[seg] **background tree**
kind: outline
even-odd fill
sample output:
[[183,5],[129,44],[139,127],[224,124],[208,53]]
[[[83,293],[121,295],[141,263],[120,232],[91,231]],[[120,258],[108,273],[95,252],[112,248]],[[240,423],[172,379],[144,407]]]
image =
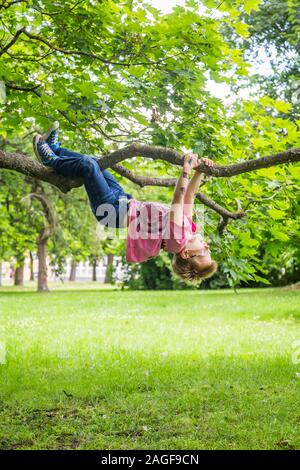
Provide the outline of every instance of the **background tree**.
[[37,287],[38,291],[48,291],[48,276],[47,253],[47,248],[48,242],[56,227],[56,215],[48,196],[42,185],[38,184],[34,185],[35,192],[28,193],[27,199],[33,201],[37,201],[40,207],[39,212],[41,216],[41,221],[36,241],[37,245],[38,271],[38,278]]
[[262,49],[269,58],[269,66],[272,72],[269,76],[260,77],[257,73],[253,78],[254,82],[272,98],[283,99],[290,103],[289,118],[294,121],[300,118],[300,74],[299,33],[300,29],[299,24],[299,8],[297,4],[289,0],[265,0],[260,3],[259,7],[256,11],[252,10],[249,14],[244,16],[245,21],[249,24],[249,36],[244,43],[246,57],[253,61]]
[[15,267],[14,281],[15,285],[23,285],[24,279],[24,261],[30,248],[32,251],[35,247],[35,240],[37,227],[24,201],[24,196],[30,192],[30,185],[26,183],[21,175],[13,175],[11,172],[1,172],[0,179],[1,190],[0,195],[0,259],[7,262],[13,258]]
[[83,189],[67,194],[56,193],[55,207],[57,220],[56,230],[49,247],[49,252],[51,260],[51,264],[55,270],[57,275],[61,276],[65,274],[65,268],[67,260],[71,261],[71,269],[73,265],[73,272],[67,273],[70,278],[70,275],[76,278],[76,267],[79,262],[87,259],[89,250],[91,227],[95,227],[96,223],[91,213],[87,197]]

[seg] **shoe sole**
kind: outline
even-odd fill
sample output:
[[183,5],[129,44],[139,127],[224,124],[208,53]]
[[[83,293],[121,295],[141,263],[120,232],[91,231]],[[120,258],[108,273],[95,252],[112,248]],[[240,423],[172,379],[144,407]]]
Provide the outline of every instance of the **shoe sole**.
[[59,123],[58,121],[54,121],[44,134],[41,135],[42,140],[47,141],[48,137],[50,136],[51,132],[58,129],[59,127]]
[[43,162],[39,154],[37,147],[37,145],[41,137],[42,136],[38,134],[33,137],[33,146],[34,152],[38,161],[42,164]]

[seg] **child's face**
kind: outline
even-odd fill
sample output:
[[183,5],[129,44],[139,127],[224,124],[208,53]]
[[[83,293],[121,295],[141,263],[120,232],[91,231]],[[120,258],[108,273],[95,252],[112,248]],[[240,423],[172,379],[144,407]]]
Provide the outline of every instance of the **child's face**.
[[188,243],[186,246],[184,251],[187,253],[187,257],[195,256],[199,256],[200,255],[202,257],[202,261],[206,263],[211,263],[211,259],[209,247],[208,243],[203,240],[200,236],[201,235],[195,235]]

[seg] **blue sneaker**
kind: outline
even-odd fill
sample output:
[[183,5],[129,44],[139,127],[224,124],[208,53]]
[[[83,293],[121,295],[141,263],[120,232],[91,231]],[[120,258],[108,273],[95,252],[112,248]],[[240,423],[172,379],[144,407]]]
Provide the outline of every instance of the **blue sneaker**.
[[54,151],[60,147],[60,142],[58,141],[59,123],[58,121],[54,121],[50,127],[48,129],[42,136],[42,140],[43,140],[48,144],[50,148]]
[[50,165],[53,160],[58,158],[48,144],[43,140],[41,135],[38,134],[34,136],[33,141],[33,145],[35,154],[40,163],[44,164],[45,165]]

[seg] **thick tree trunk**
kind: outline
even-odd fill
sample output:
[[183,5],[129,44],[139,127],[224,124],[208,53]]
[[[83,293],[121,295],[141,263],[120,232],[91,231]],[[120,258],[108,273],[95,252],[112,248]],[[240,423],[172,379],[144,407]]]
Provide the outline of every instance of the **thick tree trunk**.
[[17,286],[23,286],[24,284],[24,260],[20,265],[16,266],[14,280],[14,285]]
[[30,281],[33,281],[34,280],[34,276],[33,261],[33,256],[32,252],[29,252],[30,260]]
[[97,270],[96,272],[97,266],[97,261],[93,261],[92,264],[92,269],[93,267],[92,274],[92,281],[97,281]]
[[112,275],[113,265],[114,255],[110,253],[107,256],[107,263],[105,277],[104,283],[111,283],[112,281]]
[[47,246],[48,238],[41,235],[38,239],[37,245],[38,267],[38,283],[37,290],[40,291],[47,291],[49,290],[48,286],[47,269]]
[[72,261],[71,264],[70,274],[69,277],[69,281],[73,281],[72,282],[76,281],[76,275],[77,263],[76,261]]

